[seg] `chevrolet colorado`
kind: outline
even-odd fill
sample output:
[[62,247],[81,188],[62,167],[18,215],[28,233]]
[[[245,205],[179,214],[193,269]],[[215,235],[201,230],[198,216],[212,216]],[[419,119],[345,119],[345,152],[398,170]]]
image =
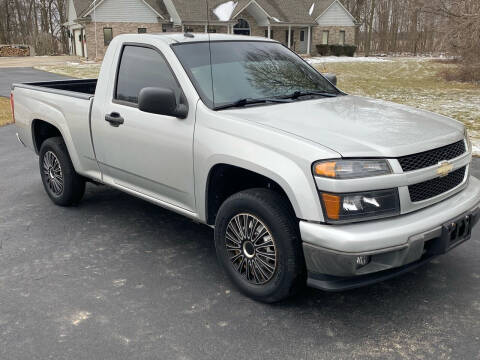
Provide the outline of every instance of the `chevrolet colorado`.
[[38,153],[41,178],[47,194],[56,205],[67,206],[78,203],[84,194],[86,180],[108,185],[214,227],[217,257],[228,275],[243,293],[259,301],[272,302],[286,298],[306,283],[310,286],[331,291],[344,290],[381,281],[413,269],[468,240],[480,214],[480,182],[470,175],[471,146],[463,124],[446,117],[396,104],[346,94],[336,87],[334,77],[323,76],[293,52],[277,42],[261,38],[214,34],[119,35],[112,42],[105,56],[98,80],[79,80],[13,84],[11,99],[20,142]]

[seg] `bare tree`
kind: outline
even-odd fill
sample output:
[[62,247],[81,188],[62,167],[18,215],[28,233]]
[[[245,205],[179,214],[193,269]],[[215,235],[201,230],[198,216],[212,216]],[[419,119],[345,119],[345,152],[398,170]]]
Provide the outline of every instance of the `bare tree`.
[[0,0],[0,43],[14,43],[30,45],[34,46],[38,54],[49,54],[63,52],[68,48],[68,40],[66,32],[62,24],[66,22],[66,0]]

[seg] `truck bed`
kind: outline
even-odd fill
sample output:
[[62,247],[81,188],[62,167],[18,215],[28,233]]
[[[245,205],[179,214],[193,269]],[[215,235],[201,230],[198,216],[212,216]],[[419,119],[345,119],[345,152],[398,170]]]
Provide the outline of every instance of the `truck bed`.
[[25,83],[13,84],[12,88],[18,87],[52,93],[80,98],[85,99],[90,99],[95,93],[96,88],[97,84],[97,79],[83,79],[81,80],[70,80],[48,81]]

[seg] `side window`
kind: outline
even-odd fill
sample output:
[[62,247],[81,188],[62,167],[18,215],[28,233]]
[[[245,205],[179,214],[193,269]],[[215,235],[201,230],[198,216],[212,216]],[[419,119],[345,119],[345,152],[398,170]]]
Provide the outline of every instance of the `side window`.
[[345,45],[345,38],[346,32],[342,30],[341,29],[339,36],[340,34],[339,39],[339,44],[341,45]]
[[327,45],[328,45],[329,41],[329,31],[325,30],[322,33],[322,44]]
[[141,90],[146,87],[159,87],[172,89],[175,93],[178,101],[180,100],[181,90],[174,76],[164,58],[155,49],[131,45],[124,47],[119,68],[117,77],[116,92],[113,99],[129,102],[134,104],[138,104],[138,96]]

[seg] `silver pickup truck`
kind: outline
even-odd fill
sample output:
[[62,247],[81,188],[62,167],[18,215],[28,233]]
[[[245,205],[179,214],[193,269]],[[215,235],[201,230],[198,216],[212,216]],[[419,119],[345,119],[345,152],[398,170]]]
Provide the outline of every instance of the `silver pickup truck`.
[[467,241],[480,215],[480,182],[470,175],[471,145],[463,125],[446,117],[396,104],[345,94],[336,87],[334,77],[325,77],[284,46],[268,39],[215,34],[183,34],[145,35],[119,35],[112,42],[106,54],[98,80],[80,80],[19,84],[13,85],[12,98],[19,141],[39,154],[40,173],[46,192],[54,203],[63,206],[75,205],[82,199],[87,181],[108,185],[214,227],[217,257],[231,280],[247,295],[260,301],[273,302],[286,298],[304,285],[332,291],[348,289],[381,281],[413,269]]

